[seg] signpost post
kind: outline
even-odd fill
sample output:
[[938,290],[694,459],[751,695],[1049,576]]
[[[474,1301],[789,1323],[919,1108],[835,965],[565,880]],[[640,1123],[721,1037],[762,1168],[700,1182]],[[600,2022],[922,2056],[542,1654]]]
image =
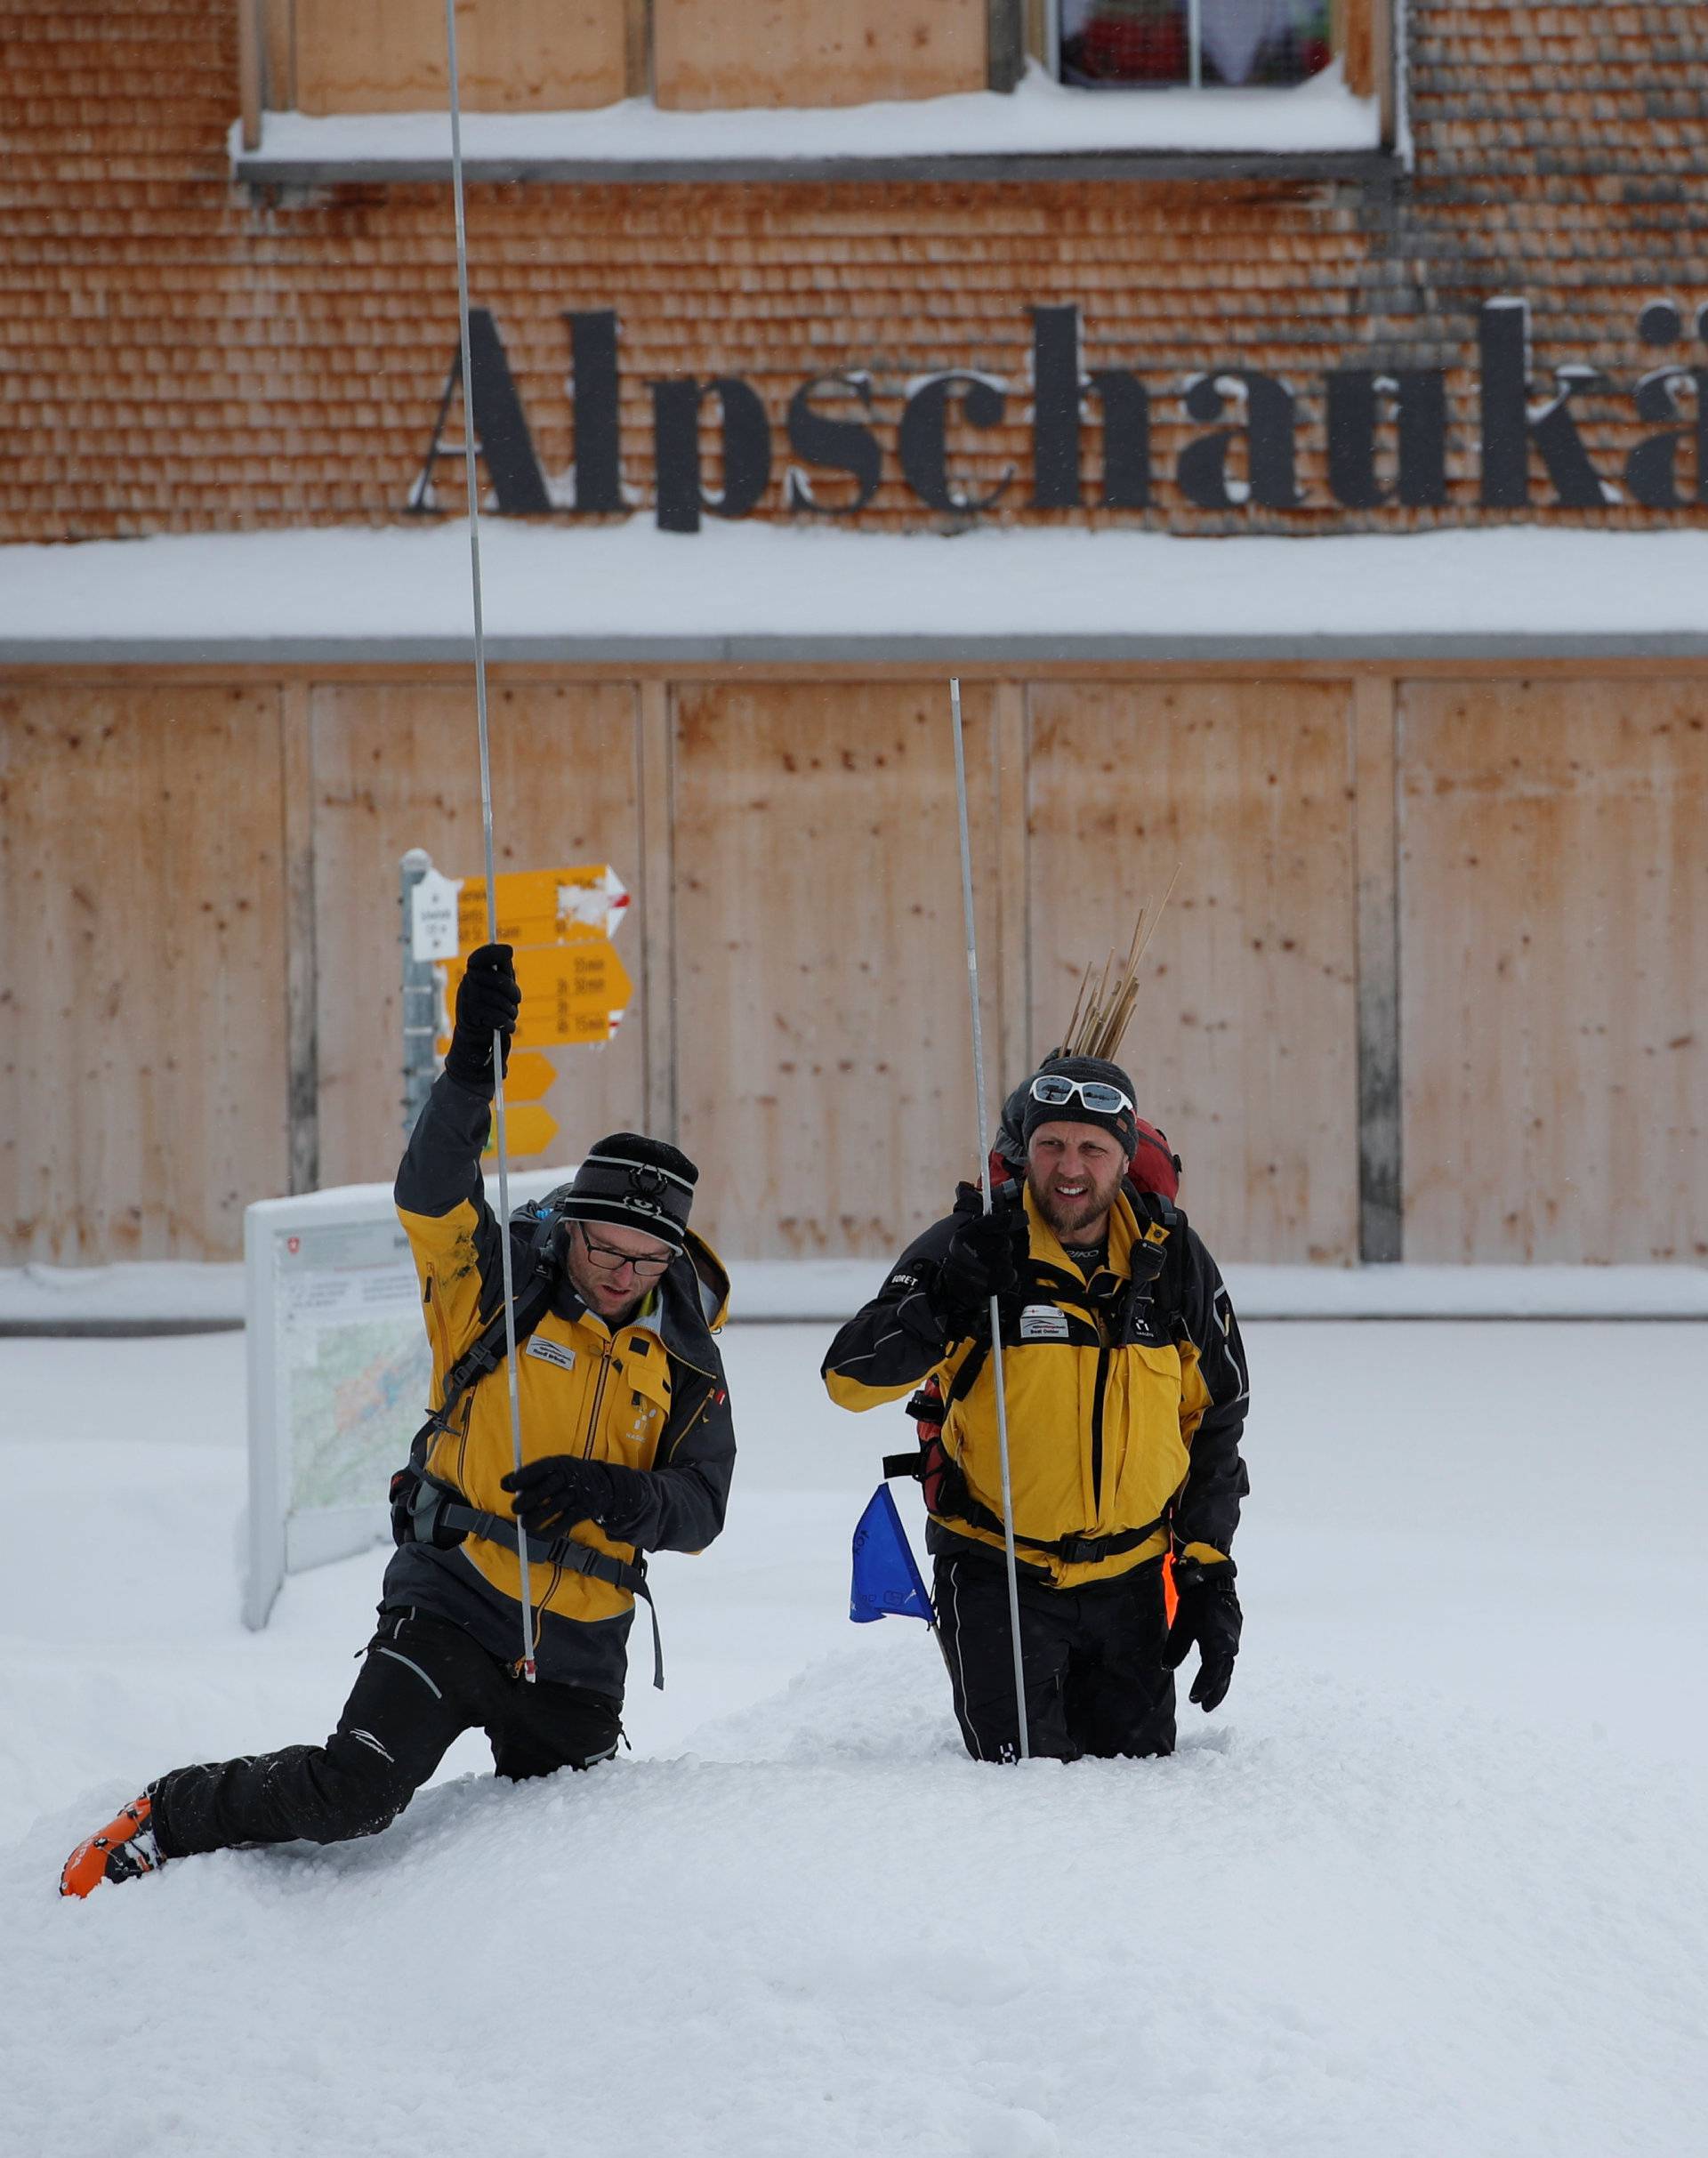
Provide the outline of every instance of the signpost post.
[[412,1131],[436,1074],[438,983],[432,962],[435,952],[422,946],[432,944],[429,887],[436,876],[426,851],[417,849],[407,852],[400,864],[401,914],[399,938],[401,962],[401,1019],[403,1043],[403,1087],[400,1105],[405,1137]]

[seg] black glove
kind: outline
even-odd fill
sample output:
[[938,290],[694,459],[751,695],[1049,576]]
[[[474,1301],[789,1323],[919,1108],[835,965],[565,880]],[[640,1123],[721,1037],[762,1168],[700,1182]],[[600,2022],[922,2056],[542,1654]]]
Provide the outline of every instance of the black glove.
[[487,944],[471,953],[456,995],[455,1027],[444,1068],[455,1081],[473,1091],[492,1095],[494,1089],[492,1051],[495,1031],[503,1036],[505,1068],[521,1002],[512,964],[512,947],[504,944]]
[[530,1534],[544,1536],[561,1535],[577,1522],[591,1521],[601,1526],[618,1498],[619,1478],[640,1473],[577,1456],[555,1454],[529,1462],[502,1478],[503,1488],[514,1494],[513,1510]]
[[969,1217],[957,1228],[939,1264],[929,1297],[934,1309],[945,1325],[963,1329],[987,1313],[991,1296],[1004,1297],[1016,1289],[1029,1247],[1029,1234],[1024,1208],[1004,1209],[1001,1212]]
[[1231,1559],[1207,1565],[1193,1558],[1177,1560],[1174,1574],[1178,1601],[1176,1615],[1163,1648],[1163,1663],[1170,1670],[1178,1670],[1195,1641],[1199,1647],[1200,1665],[1188,1696],[1208,1714],[1221,1703],[1229,1690],[1241,1636],[1242,1613],[1234,1584],[1236,1569]]

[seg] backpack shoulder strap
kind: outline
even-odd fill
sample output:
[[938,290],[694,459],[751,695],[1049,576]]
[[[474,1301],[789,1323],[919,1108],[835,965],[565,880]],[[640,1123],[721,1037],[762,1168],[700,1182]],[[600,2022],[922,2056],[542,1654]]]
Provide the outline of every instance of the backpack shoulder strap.
[[1154,1325],[1171,1337],[1178,1332],[1182,1316],[1179,1283],[1185,1241],[1180,1235],[1185,1220],[1174,1204],[1161,1194],[1137,1188],[1130,1181],[1124,1187],[1140,1227],[1132,1260],[1137,1292],[1149,1301]]
[[[502,1303],[476,1340],[447,1372],[440,1406],[431,1412],[411,1443],[411,1464],[421,1469],[434,1435],[447,1431],[464,1397],[478,1381],[503,1365],[509,1349],[505,1310]],[[557,1275],[546,1254],[554,1222],[552,1215],[540,1216],[522,1252],[513,1277],[515,1338],[519,1345],[539,1324],[551,1306]]]

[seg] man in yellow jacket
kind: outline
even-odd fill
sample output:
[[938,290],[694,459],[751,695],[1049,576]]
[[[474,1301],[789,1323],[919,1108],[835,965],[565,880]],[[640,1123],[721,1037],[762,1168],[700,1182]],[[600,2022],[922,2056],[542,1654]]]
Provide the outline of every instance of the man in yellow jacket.
[[[509,1385],[502,1333],[504,1230],[487,1204],[479,1159],[489,1131],[494,1039],[512,1034],[521,1003],[507,946],[475,952],[460,988],[451,1051],[414,1131],[397,1180],[396,1201],[415,1260],[433,1365],[431,1414],[392,1491],[396,1551],[386,1572],[378,1625],[337,1728],[325,1743],[180,1769],[160,1778],[67,1861],[61,1891],[77,1896],[198,1851],[302,1839],[325,1843],[378,1832],[394,1818],[463,1730],[485,1729],[499,1775],[517,1780],[606,1760],[616,1751],[634,1599],[646,1592],[643,1551],[704,1549],[721,1530],[736,1452],[727,1389],[713,1333],[728,1301],[724,1268],[687,1225],[698,1172],[674,1147],[620,1132],[591,1147],[573,1182],[511,1228],[519,1313],[529,1320],[517,1361],[524,1468],[513,1473]],[[524,1679],[518,1518],[527,1534],[538,1682]]]
[[[1138,1136],[1133,1083],[1120,1067],[1096,1059],[1055,1058],[1030,1082],[1023,1110],[1024,1182],[999,1195],[989,1216],[973,1188],[963,1186],[957,1208],[908,1247],[881,1291],[834,1338],[823,1369],[832,1399],[855,1411],[916,1395],[938,1621],[963,1737],[974,1758],[1007,1760],[1018,1753],[1019,1723],[1006,1567],[989,1300],[999,1300],[1028,1741],[1033,1753],[1056,1757],[1166,1754],[1175,1743],[1173,1671],[1196,1644],[1201,1663],[1190,1696],[1207,1711],[1220,1704],[1229,1682],[1242,1625],[1230,1548],[1247,1482],[1239,1448],[1248,1396],[1244,1356],[1229,1300],[1213,1260],[1179,1209],[1126,1179]],[[1179,1608],[1171,1629],[1164,1562],[1171,1561]]]

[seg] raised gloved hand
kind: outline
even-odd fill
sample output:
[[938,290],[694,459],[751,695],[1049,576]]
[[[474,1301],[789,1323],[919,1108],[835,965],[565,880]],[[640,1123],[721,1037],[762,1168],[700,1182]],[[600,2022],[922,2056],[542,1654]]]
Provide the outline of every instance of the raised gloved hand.
[[531,1535],[559,1536],[581,1521],[590,1521],[605,1527],[613,1516],[627,1512],[634,1496],[632,1484],[646,1472],[574,1455],[552,1455],[529,1462],[502,1478],[503,1488],[513,1494],[513,1510]]
[[939,1265],[929,1295],[934,1309],[946,1325],[963,1329],[987,1312],[992,1296],[1003,1297],[1017,1288],[1030,1242],[1024,1208],[1004,1208],[1001,1212],[970,1216],[957,1228]]
[[512,947],[504,944],[487,944],[471,952],[457,993],[454,1030],[444,1068],[455,1081],[474,1091],[490,1095],[494,1090],[492,1052],[495,1032],[503,1036],[505,1067],[521,1002],[512,962]]
[[1237,1571],[1231,1559],[1208,1564],[1189,1558],[1175,1561],[1174,1577],[1179,1606],[1162,1652],[1164,1667],[1177,1671],[1196,1641],[1201,1661],[1188,1696],[1207,1713],[1218,1707],[1229,1690],[1241,1636],[1242,1613],[1234,1584]]

